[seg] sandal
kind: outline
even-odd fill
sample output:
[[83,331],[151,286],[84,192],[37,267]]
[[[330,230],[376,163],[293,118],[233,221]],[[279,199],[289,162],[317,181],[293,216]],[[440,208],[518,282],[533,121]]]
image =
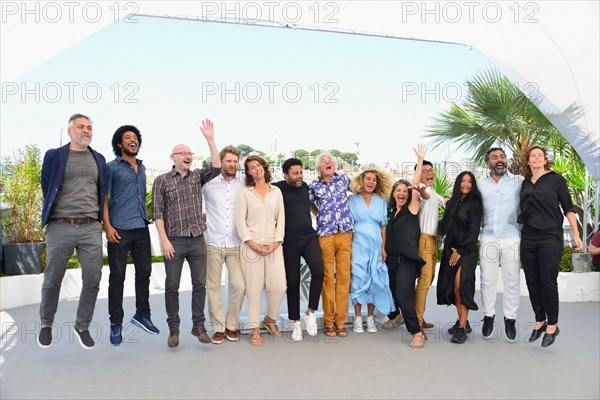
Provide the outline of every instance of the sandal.
[[424,343],[426,339],[424,334],[421,332],[419,332],[414,335],[412,340],[409,346],[412,348],[422,348],[424,347]]
[[258,346],[262,346],[264,342],[260,334],[261,333],[253,333],[251,336],[250,343],[251,345]]
[[345,337],[349,334],[344,326],[338,327],[336,325],[335,329],[336,329],[337,336],[344,337]]
[[276,336],[282,336],[282,334],[275,323],[276,321],[272,319],[267,315],[263,321],[263,324],[265,328],[271,335]]
[[334,326],[325,326],[325,335],[329,337],[333,337],[337,336],[336,329],[335,330]]
[[393,319],[387,321],[382,325],[383,329],[392,329],[402,325],[405,323],[404,319],[402,315],[399,315]]

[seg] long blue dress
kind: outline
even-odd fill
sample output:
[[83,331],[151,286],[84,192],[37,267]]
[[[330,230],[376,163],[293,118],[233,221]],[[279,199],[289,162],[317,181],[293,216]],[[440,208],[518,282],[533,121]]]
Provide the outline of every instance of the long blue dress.
[[382,238],[381,227],[387,225],[387,202],[374,193],[368,208],[361,194],[356,194],[349,197],[349,207],[354,220],[355,231],[353,235],[352,248],[351,284],[350,293],[352,304],[375,304],[381,313],[388,314],[395,308],[393,298],[389,286],[389,280],[388,269],[382,258]]

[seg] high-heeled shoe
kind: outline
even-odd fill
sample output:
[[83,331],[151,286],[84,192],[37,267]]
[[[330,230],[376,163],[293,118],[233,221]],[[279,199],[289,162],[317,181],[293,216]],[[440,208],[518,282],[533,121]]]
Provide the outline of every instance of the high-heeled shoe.
[[545,333],[541,346],[543,347],[547,347],[553,344],[557,336],[559,335],[560,331],[558,326],[556,326],[556,328],[555,332],[551,334],[547,333]]
[[547,322],[545,320],[544,323],[539,329],[533,329],[533,330],[529,339],[529,342],[534,342],[540,338],[543,333],[544,333],[547,326]]

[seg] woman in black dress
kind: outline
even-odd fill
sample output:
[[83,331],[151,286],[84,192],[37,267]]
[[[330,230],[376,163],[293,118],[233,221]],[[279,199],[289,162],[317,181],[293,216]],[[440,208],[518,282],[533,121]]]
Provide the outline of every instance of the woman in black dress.
[[458,175],[455,181],[452,197],[446,204],[444,216],[439,226],[439,233],[445,236],[443,255],[441,260],[437,288],[437,302],[441,305],[455,305],[458,313],[457,323],[447,331],[453,335],[451,342],[461,344],[467,340],[467,335],[471,330],[468,324],[468,316],[469,310],[479,310],[474,300],[475,290],[475,269],[477,265],[477,246],[482,218],[482,205],[481,196],[476,183],[474,175],[467,170]]
[[560,262],[564,248],[563,229],[563,212],[572,228],[576,244],[575,249],[581,251],[582,243],[578,229],[573,203],[564,177],[550,170],[553,161],[548,160],[545,148],[534,146],[524,152],[525,176],[520,193],[520,204],[521,212],[517,221],[523,224],[520,251],[520,256],[524,271],[530,299],[535,316],[536,324],[528,342],[534,342],[544,333],[542,348],[551,345],[560,332],[557,325],[559,305],[557,279]]

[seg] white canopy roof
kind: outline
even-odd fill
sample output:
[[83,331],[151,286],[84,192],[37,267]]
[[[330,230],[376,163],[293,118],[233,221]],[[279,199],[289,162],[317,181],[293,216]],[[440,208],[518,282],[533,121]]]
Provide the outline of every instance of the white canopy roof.
[[[519,85],[529,97],[541,96],[540,108],[578,151],[594,179],[600,179],[600,129],[599,41],[600,1],[525,1],[515,2],[493,1],[415,1],[277,2],[273,1],[229,2],[215,2],[146,1],[142,2],[48,2],[2,2],[0,78],[2,82],[9,82],[77,42],[124,16],[135,18],[135,14],[189,18],[238,23],[271,23],[283,26],[364,33],[413,39],[460,43],[472,46],[491,58],[503,73]],[[583,115],[571,115],[565,112],[573,104],[583,108]]]

